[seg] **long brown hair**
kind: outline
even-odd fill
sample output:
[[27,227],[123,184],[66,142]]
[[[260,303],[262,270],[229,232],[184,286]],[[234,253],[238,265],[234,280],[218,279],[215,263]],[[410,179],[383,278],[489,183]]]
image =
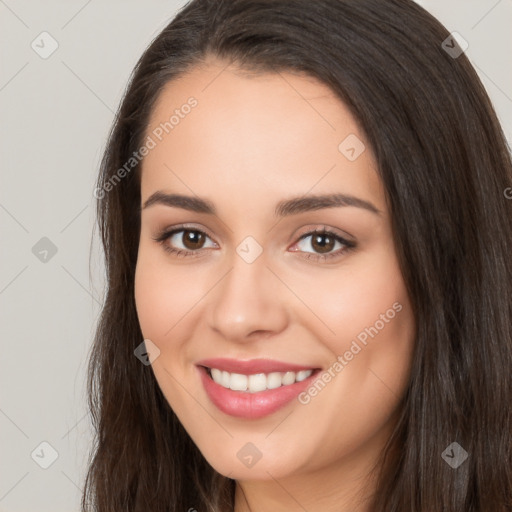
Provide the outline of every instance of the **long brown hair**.
[[[98,223],[106,261],[106,295],[89,362],[88,386],[89,402],[96,434],[82,500],[82,511],[106,512],[233,511],[235,481],[217,473],[202,456],[167,403],[150,368],[134,357],[134,350],[143,340],[135,309],[134,281],[140,226],[140,162],[121,176],[119,171],[143,142],[150,113],[164,85],[214,55],[245,70],[264,73],[283,71],[306,73],[327,84],[350,109],[371,144],[388,200],[396,249],[417,324],[411,376],[398,423],[384,453],[372,512],[501,512],[512,511],[512,202],[505,193],[512,185],[511,155],[491,102],[465,54],[457,56],[442,43],[451,35],[439,22],[411,0],[191,0],[148,47],[136,65],[112,127],[96,185]],[[440,455],[455,441],[469,454],[467,460],[455,470]]]

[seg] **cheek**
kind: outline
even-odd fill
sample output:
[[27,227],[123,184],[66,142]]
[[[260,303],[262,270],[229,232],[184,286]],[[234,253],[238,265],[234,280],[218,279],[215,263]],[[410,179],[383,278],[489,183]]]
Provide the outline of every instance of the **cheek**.
[[206,291],[201,288],[201,283],[196,280],[192,281],[189,274],[179,265],[171,265],[166,259],[166,255],[162,249],[148,248],[141,242],[135,274],[135,302],[140,325],[144,337],[161,342],[172,337],[186,320],[187,313]]
[[392,245],[383,244],[380,249],[356,255],[338,272],[334,271],[303,280],[302,296],[307,297],[307,302],[316,317],[322,320],[323,326],[318,325],[315,330],[323,333],[322,339],[335,354],[341,354],[350,348],[352,341],[357,339],[363,342],[373,339],[395,338],[399,336],[409,342],[411,334],[410,329],[404,330],[412,322],[409,299]]
[[153,341],[160,340],[164,337],[166,331],[172,327],[172,319],[167,312],[174,310],[173,295],[170,288],[163,278],[162,273],[158,271],[157,267],[152,266],[142,258],[138,259],[135,275],[135,302],[140,325],[144,337]]
[[[309,286],[309,290],[317,290],[323,293],[309,293],[311,307],[328,327],[330,332],[320,338],[331,353],[330,376],[324,376],[332,393],[323,393],[318,403],[325,401],[323,405],[328,406],[328,395],[337,402],[341,410],[350,410],[354,421],[351,426],[378,424],[394,409],[407,386],[414,345],[415,327],[414,317],[407,292],[395,254],[390,248],[383,248],[357,260],[341,272],[338,278],[317,280],[317,287]],[[316,332],[327,332],[316,321]],[[312,323],[309,328],[314,329]]]
[[[311,411],[303,424],[304,431],[313,437],[320,432],[323,442],[319,452],[319,460],[334,460],[345,455],[355,448],[366,445],[392,418],[408,384],[414,343],[415,323],[405,285],[393,253],[383,252],[366,261],[360,260],[357,265],[343,273],[338,283],[325,281],[322,294],[309,294],[310,298],[318,295],[318,301],[311,303],[332,332],[326,336],[322,336],[322,341],[332,354],[332,359],[324,374],[323,381],[311,386],[301,398],[305,408]],[[316,333],[320,329],[317,322]]]
[[186,337],[183,333],[191,329],[189,323],[190,311],[198,301],[201,293],[179,266],[166,264],[165,253],[161,255],[157,249],[147,249],[141,243],[135,274],[135,301],[138,319],[144,339],[149,339],[157,346],[160,352],[158,356],[152,363],[151,367],[155,377],[167,400],[176,413],[184,409],[184,398],[177,382],[183,382],[187,379],[184,373],[186,368]]

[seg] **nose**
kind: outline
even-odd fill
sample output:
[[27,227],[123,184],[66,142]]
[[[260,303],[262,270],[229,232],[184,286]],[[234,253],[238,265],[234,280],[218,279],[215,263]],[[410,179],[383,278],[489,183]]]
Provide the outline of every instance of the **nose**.
[[231,268],[224,276],[209,296],[208,313],[209,327],[224,339],[241,343],[253,341],[258,338],[265,338],[282,332],[288,326],[289,316],[285,294],[285,287],[268,267],[266,259],[263,254],[250,264],[237,255],[232,260],[233,264]]

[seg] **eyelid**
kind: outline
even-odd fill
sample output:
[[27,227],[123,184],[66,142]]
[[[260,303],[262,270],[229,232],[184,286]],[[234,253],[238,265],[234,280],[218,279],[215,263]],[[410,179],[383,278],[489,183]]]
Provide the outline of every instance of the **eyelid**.
[[[344,247],[336,251],[324,254],[297,250],[291,252],[304,253],[301,257],[307,260],[322,262],[332,259],[340,258],[344,253],[348,252],[357,247],[357,242],[353,239],[352,235],[346,236],[344,232],[336,228],[332,228],[325,225],[317,225],[303,228],[297,233],[293,237],[294,242],[292,246],[296,245],[305,238],[319,234],[333,235]],[[165,242],[177,233],[188,230],[202,233],[212,240],[214,244],[218,246],[208,229],[189,223],[179,225],[168,228],[163,228],[153,239],[161,244],[167,252],[173,253],[177,256],[182,255],[186,257],[196,257],[201,255],[209,248],[203,248],[196,250],[186,250],[173,248],[166,246]]]
[[[307,235],[311,235],[315,232],[331,232],[346,240],[347,242],[356,244],[356,242],[353,236],[346,232],[333,227],[328,226],[324,224],[317,224],[304,227],[290,237],[289,242],[295,241],[294,243],[303,238]],[[170,235],[183,230],[196,230],[205,234],[215,242],[215,238],[207,228],[199,227],[195,224],[191,223],[185,223],[168,228],[163,228],[158,231],[158,235],[154,238],[155,240],[161,237]]]
[[[207,236],[218,245],[215,241],[215,238],[208,229],[203,227],[199,227],[192,223],[185,223],[181,224],[167,228],[167,227],[160,229],[157,234],[153,239],[158,241],[164,237],[167,238],[178,232],[186,230],[195,231],[203,233]],[[194,252],[199,252],[198,250]]]
[[322,224],[318,224],[316,225],[311,225],[301,229],[296,233],[292,236],[292,240],[299,238],[300,239],[306,235],[310,235],[314,232],[320,232],[318,233],[327,232],[331,232],[336,235],[345,240],[349,243],[356,243],[355,237],[348,233],[339,229]]

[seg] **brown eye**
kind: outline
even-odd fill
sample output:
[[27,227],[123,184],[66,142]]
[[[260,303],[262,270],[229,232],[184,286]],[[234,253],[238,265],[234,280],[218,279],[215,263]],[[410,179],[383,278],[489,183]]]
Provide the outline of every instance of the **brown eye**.
[[182,236],[182,242],[184,246],[188,249],[193,250],[202,248],[205,240],[205,236],[202,232],[193,230],[182,230],[183,235]]
[[[158,235],[153,239],[162,245],[165,251],[180,257],[187,256],[194,256],[199,255],[207,248],[216,248],[217,246],[207,234],[200,230],[183,227],[179,229],[165,230]],[[209,241],[210,245],[206,245]]]
[[316,234],[312,236],[311,247],[316,251],[320,253],[327,253],[331,251],[334,247],[335,243],[335,238],[326,234]]
[[333,232],[329,231],[313,231],[303,235],[295,245],[293,251],[301,252],[305,253],[304,258],[313,260],[324,261],[333,258],[339,257],[356,247],[356,243],[345,239]]

